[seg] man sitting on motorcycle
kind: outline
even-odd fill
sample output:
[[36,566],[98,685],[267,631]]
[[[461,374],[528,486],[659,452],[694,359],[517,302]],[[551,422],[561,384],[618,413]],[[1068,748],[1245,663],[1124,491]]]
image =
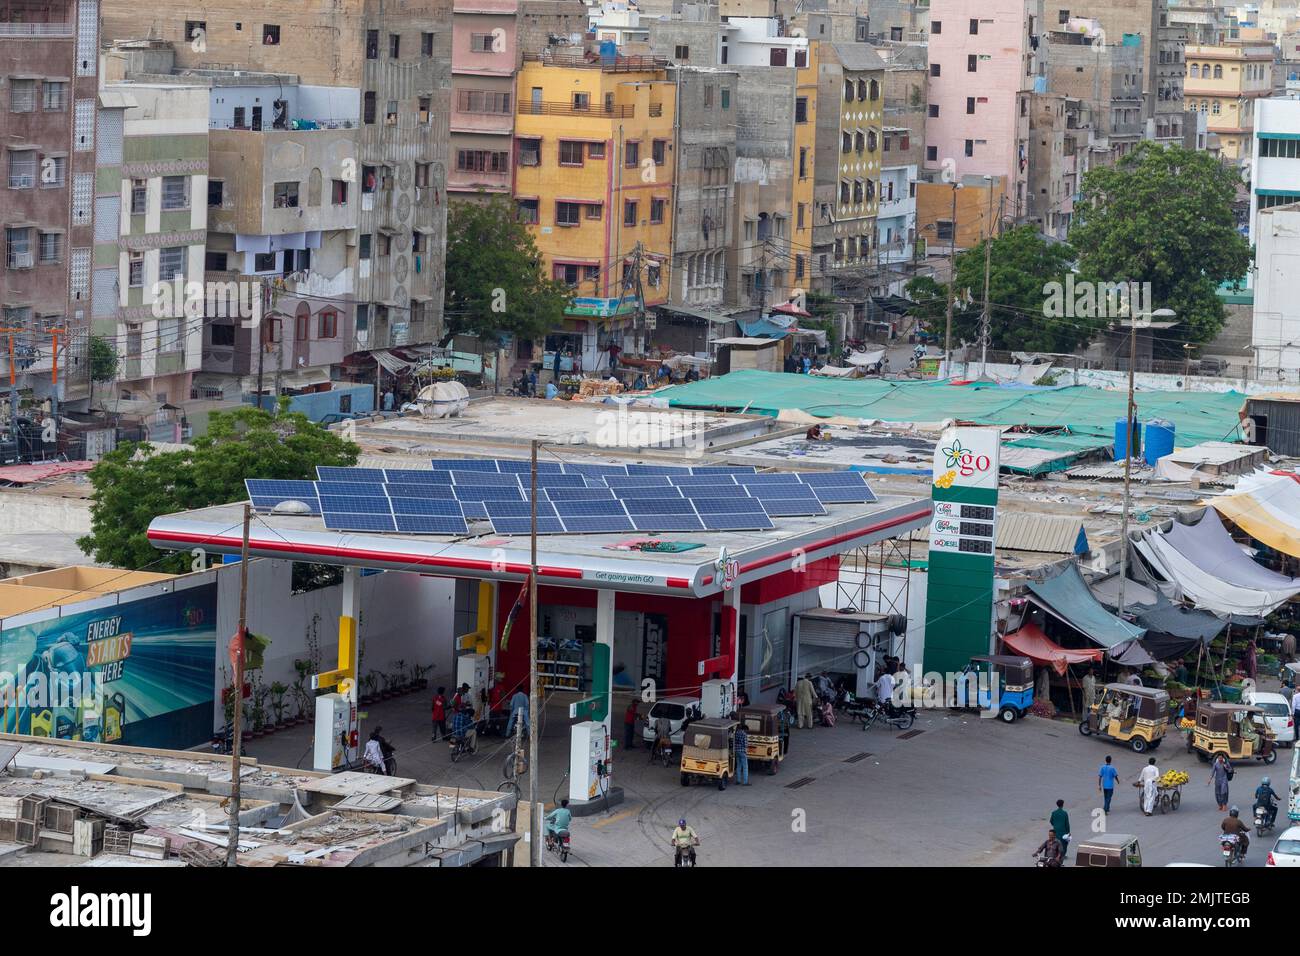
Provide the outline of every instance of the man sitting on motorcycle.
[[452,723],[452,736],[453,744],[463,739],[471,754],[476,750],[477,736],[472,709],[467,703],[455,712]]
[[1248,850],[1249,844],[1248,834],[1250,829],[1239,817],[1239,808],[1233,804],[1229,811],[1229,816],[1222,821],[1221,830],[1223,834],[1234,834],[1237,838],[1240,848],[1239,855],[1243,860]]
[[551,811],[545,818],[546,829],[545,836],[548,847],[570,829],[572,814],[568,807],[569,799],[562,799],[559,806]]
[[664,752],[671,749],[671,721],[663,715],[657,718],[654,726],[655,742],[651,749],[651,762]]
[[1272,790],[1269,776],[1261,778],[1261,782],[1255,793],[1255,802],[1252,809],[1257,809],[1262,807],[1265,811],[1265,826],[1272,826],[1275,820],[1277,812],[1277,806],[1276,801],[1281,798]]
[[678,826],[674,830],[671,837],[671,842],[675,849],[674,866],[682,866],[684,855],[693,866],[696,861],[696,855],[694,847],[699,845],[699,839],[694,829],[687,825],[685,818],[679,820]]
[[1033,855],[1036,859],[1041,857],[1043,865],[1047,867],[1059,867],[1063,865],[1064,849],[1053,827],[1049,827],[1047,839],[1035,850]]

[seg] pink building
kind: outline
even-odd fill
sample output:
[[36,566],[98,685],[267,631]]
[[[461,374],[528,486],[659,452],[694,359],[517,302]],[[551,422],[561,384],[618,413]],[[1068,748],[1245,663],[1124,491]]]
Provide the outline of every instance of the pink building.
[[510,162],[514,111],[514,77],[519,61],[517,30],[517,0],[455,0],[453,26],[451,141],[448,188],[453,197],[471,195],[480,191],[509,194],[511,182]]
[[1010,184],[1006,217],[1016,218],[1027,214],[1026,197],[1029,156],[1029,94],[1033,91],[1036,51],[1030,43],[1041,28],[1035,14],[1040,5],[1034,0],[931,0],[928,49],[930,68],[926,130],[926,169],[945,172],[945,181],[958,181],[969,176],[1006,176]]

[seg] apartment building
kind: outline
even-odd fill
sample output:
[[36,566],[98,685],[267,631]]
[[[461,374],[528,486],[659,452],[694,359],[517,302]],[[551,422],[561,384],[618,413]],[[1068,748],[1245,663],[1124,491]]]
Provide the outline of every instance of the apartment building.
[[1250,162],[1257,102],[1272,96],[1275,47],[1270,44],[1237,42],[1218,45],[1189,45],[1186,49],[1186,76],[1185,87],[1188,108],[1197,110],[1206,116],[1209,131],[1218,135],[1223,158],[1242,164]]
[[1067,114],[1072,116],[1067,97],[1059,93],[1035,93],[1030,98],[1030,151],[1027,219],[1044,235],[1065,240],[1072,212],[1075,189],[1071,188],[1077,171],[1077,138],[1075,129],[1067,129]]
[[[917,181],[925,158],[925,129],[927,108],[928,62],[923,46],[890,45],[879,46],[876,51],[885,61],[883,90],[884,108],[881,142],[881,171],[877,228],[880,261],[887,264],[909,263],[918,258],[916,204]],[[895,270],[888,275],[891,282],[908,274],[903,270]]]
[[1260,240],[1257,235],[1260,211],[1300,202],[1300,99],[1265,99],[1258,102],[1254,134],[1255,143],[1250,153],[1251,170],[1250,177],[1251,196],[1249,224],[1251,243],[1258,245]]
[[1062,27],[1048,31],[1044,58],[1048,91],[1065,95],[1079,139],[1078,175],[1095,165],[1111,165],[1134,148],[1144,135],[1143,94],[1145,57],[1140,36],[1134,35],[1120,38],[1100,34],[1093,36]]
[[[592,368],[611,340],[621,342],[624,330],[637,331],[631,321],[638,300],[648,306],[666,302],[673,280],[671,259],[674,201],[676,97],[666,60],[648,56],[591,56],[558,48],[539,54],[526,54],[516,84],[514,196],[520,218],[529,224],[548,273],[574,289],[573,324],[548,338],[548,348],[563,347],[581,355],[584,368]],[[723,123],[730,107],[729,90],[711,108]]]
[[1008,216],[1019,218],[1027,214],[1029,95],[1033,89],[1042,3],[1037,0],[933,0],[930,10],[928,112],[925,168],[946,178],[974,176],[1006,177],[1010,184]]
[[509,193],[511,173],[510,162],[514,112],[514,76],[519,60],[516,0],[454,0],[452,39],[451,165],[448,174],[448,190],[453,201],[480,193]]
[[204,289],[209,190],[209,91],[205,86],[106,82],[101,88],[96,133],[97,176],[95,190],[96,224],[91,320],[92,333],[113,344],[119,358],[116,381],[100,387],[99,398],[119,409],[122,401],[179,405],[191,397],[192,376],[202,368],[206,295],[193,292]]
[[[74,403],[89,398],[89,378],[85,355],[90,316],[96,154],[95,145],[98,75],[99,5],[93,0],[16,0],[0,6],[0,161],[4,166],[7,188],[0,211],[4,236],[4,255],[0,294],[4,331],[0,340],[0,359],[6,375],[16,371],[16,384],[26,397]],[[16,369],[9,369],[11,341]]]
[[[1300,302],[1295,293],[1294,265],[1300,252],[1300,207],[1294,200],[1288,204],[1261,208],[1255,221],[1254,239],[1256,255],[1252,286],[1254,291],[1252,315],[1251,342],[1257,378],[1261,381],[1275,381],[1281,386],[1295,384],[1300,378]],[[1274,140],[1273,142],[1295,144],[1297,140]],[[1289,161],[1300,164],[1300,160]]]

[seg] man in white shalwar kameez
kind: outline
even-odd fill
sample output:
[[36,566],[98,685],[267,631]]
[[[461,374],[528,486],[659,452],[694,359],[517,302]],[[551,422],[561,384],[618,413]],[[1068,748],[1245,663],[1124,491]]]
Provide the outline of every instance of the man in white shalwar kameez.
[[1144,813],[1148,816],[1152,815],[1157,797],[1157,782],[1161,775],[1156,765],[1156,757],[1150,757],[1147,765],[1142,770],[1139,776],[1139,781],[1142,787],[1142,806]]

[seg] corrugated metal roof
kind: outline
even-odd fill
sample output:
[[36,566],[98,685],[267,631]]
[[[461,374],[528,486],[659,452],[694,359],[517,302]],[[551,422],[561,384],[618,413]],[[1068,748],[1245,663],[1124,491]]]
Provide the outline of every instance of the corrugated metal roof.
[[1075,553],[1083,526],[1082,517],[1002,511],[997,519],[996,544],[997,549],[1069,554]]

